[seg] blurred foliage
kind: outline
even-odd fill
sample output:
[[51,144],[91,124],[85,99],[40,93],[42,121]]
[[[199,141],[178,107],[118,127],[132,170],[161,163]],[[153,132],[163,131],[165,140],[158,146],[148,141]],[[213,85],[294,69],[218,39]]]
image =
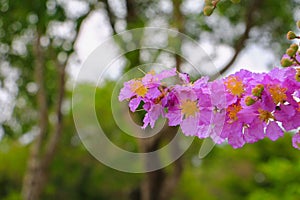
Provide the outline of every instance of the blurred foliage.
[[[12,103],[16,105],[14,109],[13,116],[2,124],[7,136],[18,137],[23,134],[31,131],[37,124],[37,96],[38,85],[36,82],[37,75],[35,71],[36,65],[42,65],[43,75],[48,111],[51,115],[56,106],[56,101],[58,94],[58,80],[59,68],[61,68],[66,64],[69,57],[75,56],[74,49],[74,45],[81,23],[88,13],[92,6],[92,2],[86,1],[82,2],[87,9],[80,12],[73,13],[67,10],[66,1],[44,0],[35,0],[37,1],[26,0],[22,2],[18,1],[0,0],[0,10],[1,16],[6,16],[0,18],[0,64],[1,68],[7,66],[17,70],[19,75],[16,81],[17,95]],[[5,74],[0,73],[0,77],[5,78]],[[8,93],[12,92],[7,89]]]
[[187,153],[188,155],[187,166],[177,191],[174,199],[221,199],[230,200],[247,199],[251,200],[268,199],[297,199],[299,196],[299,177],[300,173],[299,152],[291,147],[291,135],[286,133],[285,137],[275,142],[266,139],[254,144],[249,144],[241,149],[235,150],[228,146],[216,146],[208,156],[200,161],[197,157],[198,145],[194,145]]

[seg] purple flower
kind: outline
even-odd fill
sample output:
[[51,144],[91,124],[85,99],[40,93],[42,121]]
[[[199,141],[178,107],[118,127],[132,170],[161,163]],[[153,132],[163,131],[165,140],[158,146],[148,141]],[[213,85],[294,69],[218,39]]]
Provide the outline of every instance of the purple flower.
[[121,90],[119,96],[119,101],[121,101],[135,97],[145,97],[150,99],[155,98],[157,98],[160,94],[160,90],[157,88],[162,85],[161,81],[166,78],[168,78],[176,75],[176,70],[177,69],[173,68],[171,69],[162,71],[161,73],[157,74],[156,74],[152,71],[148,73],[141,79],[134,79],[124,83],[124,87]]
[[300,130],[298,133],[293,136],[292,141],[293,147],[299,149],[300,151]]
[[239,117],[239,112],[240,112],[242,108],[239,102],[236,103],[231,105],[226,109],[226,113],[225,122],[222,131],[220,135],[221,138],[226,139],[228,140],[228,144],[229,144],[234,148],[238,148],[242,147],[245,143],[245,139],[244,141],[242,130],[243,132],[243,122]]
[[[161,116],[168,119],[169,126],[175,126],[180,125],[183,133],[188,136],[196,136],[200,138],[212,137],[213,141],[219,144],[227,140],[230,145],[234,148],[240,148],[246,143],[253,143],[266,137],[274,141],[283,136],[284,132],[283,128],[287,131],[299,128],[300,124],[300,83],[295,78],[297,70],[291,67],[290,68],[280,69],[276,68],[267,73],[252,73],[246,70],[242,70],[221,80],[217,80],[212,82],[208,82],[208,77],[203,77],[191,84],[188,74],[181,73],[177,73],[175,69],[166,70],[158,74],[151,72],[147,74],[142,78],[131,80],[125,83],[120,92],[119,100],[129,100],[129,108],[133,113],[143,101],[143,108],[146,112],[143,128],[145,128],[149,125],[153,128],[157,119]],[[182,85],[167,86],[162,80],[176,75],[178,75]],[[300,132],[293,137],[293,147],[300,149]]]
[[122,101],[126,99],[129,99],[135,96],[141,96],[141,97],[145,96],[148,90],[143,84],[140,80],[138,80],[134,79],[124,83],[124,87],[121,90],[119,96],[119,101]]
[[198,129],[199,117],[199,110],[197,100],[197,96],[194,90],[193,91],[191,87],[186,86],[182,86],[176,85],[173,90],[172,93],[172,97],[179,103],[172,106],[168,107],[168,111],[165,116],[168,118],[170,127],[171,126],[175,126],[180,124],[182,130],[185,135],[196,135]]
[[295,107],[292,105],[282,105],[278,107],[279,108],[275,111],[274,115],[276,119],[282,123],[282,125],[286,131],[289,131],[298,128],[300,125],[300,110]]
[[153,87],[157,87],[161,85],[162,83],[160,82],[164,79],[172,77],[177,75],[176,70],[176,68],[171,68],[173,69],[168,69],[161,72],[157,74],[153,71],[151,71],[145,75],[142,79],[143,84],[147,87],[149,88]]
[[232,95],[228,95],[226,91],[225,92],[225,87],[222,81],[223,80],[217,80],[212,82],[206,83],[198,83],[198,88],[201,88],[203,94],[207,94],[209,95],[205,97],[206,101],[206,103],[202,106],[205,106],[209,111],[206,118],[207,118],[207,126],[202,127],[202,132],[206,133],[207,132],[209,133],[208,134],[215,143],[220,144],[226,139],[221,137],[221,136],[226,117],[226,113],[225,111],[229,104],[233,103],[234,99]]
[[283,136],[283,131],[280,127],[277,122],[278,119],[274,116],[274,112],[275,108],[271,105],[267,104],[266,105],[264,101],[260,101],[251,106],[245,107],[241,113],[243,120],[245,124],[244,135],[245,141],[248,143],[253,143],[264,138],[265,137],[267,137],[273,141],[278,139],[278,138]]
[[187,84],[190,83],[190,76],[186,73],[179,73],[178,75],[183,84]]
[[161,104],[155,104],[149,105],[151,106],[145,104],[144,108],[147,112],[143,120],[144,124],[142,128],[145,129],[150,123],[150,127],[153,128],[157,119],[158,119],[160,115],[162,115],[164,110]]

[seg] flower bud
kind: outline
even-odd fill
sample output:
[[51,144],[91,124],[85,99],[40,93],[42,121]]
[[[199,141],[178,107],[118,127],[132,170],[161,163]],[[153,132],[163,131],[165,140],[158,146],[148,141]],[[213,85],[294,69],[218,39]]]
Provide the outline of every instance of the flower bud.
[[261,95],[264,90],[264,85],[260,84],[259,84],[255,86],[256,87],[252,89],[252,94],[257,97],[261,97]]
[[287,58],[283,58],[281,61],[281,65],[284,67],[288,67],[292,65],[293,64],[293,60],[292,62],[291,60]]
[[220,0],[212,0],[211,3],[212,1],[212,5],[216,6]]
[[286,54],[291,57],[295,56],[295,55],[297,51],[298,50],[294,51],[296,50],[292,48],[288,48],[286,51]]
[[300,81],[300,67],[299,69],[298,67],[297,72],[295,76],[295,78],[299,83]]
[[300,20],[298,20],[297,22],[297,26],[300,30]]
[[240,3],[240,0],[231,0],[231,2],[235,4]]
[[213,4],[212,0],[205,0],[205,6],[213,6]]
[[212,6],[205,6],[203,10],[204,14],[204,15],[209,16],[211,15],[214,9],[214,7]]
[[295,39],[297,37],[295,33],[291,31],[290,30],[287,34],[287,39],[290,40]]
[[292,49],[296,51],[298,51],[299,46],[298,45],[294,43],[295,44],[291,44],[290,47]]
[[245,102],[247,106],[251,106],[252,105],[256,102],[255,99],[254,100],[251,96],[247,96],[245,99]]

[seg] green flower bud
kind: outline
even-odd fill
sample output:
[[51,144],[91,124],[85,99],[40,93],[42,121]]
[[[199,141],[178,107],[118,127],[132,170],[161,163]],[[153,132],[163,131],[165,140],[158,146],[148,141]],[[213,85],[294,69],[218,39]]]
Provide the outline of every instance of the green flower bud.
[[294,51],[298,51],[299,46],[296,44],[292,44],[291,43],[290,48],[296,50]]
[[204,14],[204,15],[209,16],[213,13],[214,7],[212,6],[205,6],[203,10]]
[[251,96],[247,96],[245,99],[245,102],[247,106],[251,106],[252,105],[256,102],[255,99],[254,100]]
[[205,6],[212,6],[213,8],[213,1],[211,0],[205,0]]
[[231,2],[235,4],[240,3],[240,0],[231,0]]
[[264,90],[264,85],[260,84],[259,84],[255,86],[256,87],[252,89],[252,94],[257,97],[261,97],[262,93]]
[[299,83],[300,81],[300,74],[296,74],[295,78]]
[[298,20],[297,22],[297,26],[300,30],[300,20]]
[[295,55],[297,51],[296,49],[296,52],[293,48],[289,48],[286,50],[286,54],[291,57],[295,56]]
[[297,72],[295,76],[295,78],[299,83],[300,81],[300,67],[299,69],[298,67]]
[[293,63],[293,61],[287,58],[283,58],[281,61],[281,65],[284,67],[288,67],[292,65]]
[[212,0],[212,5],[216,6],[220,0]]
[[287,39],[290,40],[295,39],[297,37],[295,33],[291,31],[290,30],[287,34]]

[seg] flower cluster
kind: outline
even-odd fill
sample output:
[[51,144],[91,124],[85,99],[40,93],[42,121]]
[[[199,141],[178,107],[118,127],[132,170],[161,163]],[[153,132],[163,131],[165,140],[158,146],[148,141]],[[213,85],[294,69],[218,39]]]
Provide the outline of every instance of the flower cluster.
[[[209,77],[203,77],[192,83],[187,74],[177,72],[176,69],[169,69],[157,74],[153,72],[148,73],[142,78],[134,79],[124,83],[124,87],[120,90],[119,101],[128,100],[130,111],[135,112],[140,105],[146,112],[143,128],[145,128],[149,125],[153,128],[157,119],[161,116],[168,119],[168,126],[180,126],[184,134],[188,136],[196,136],[200,138],[212,138],[214,142],[219,144],[226,141],[234,148],[240,148],[246,143],[253,143],[266,137],[274,141],[283,136],[284,132],[296,129],[300,126],[300,83],[296,76],[300,73],[300,68],[289,67],[281,69],[276,68],[267,73],[253,73],[246,70],[242,70],[225,78],[213,81],[209,81]],[[177,76],[181,83],[166,86],[165,79]],[[300,132],[293,136],[293,147],[300,149]]]

